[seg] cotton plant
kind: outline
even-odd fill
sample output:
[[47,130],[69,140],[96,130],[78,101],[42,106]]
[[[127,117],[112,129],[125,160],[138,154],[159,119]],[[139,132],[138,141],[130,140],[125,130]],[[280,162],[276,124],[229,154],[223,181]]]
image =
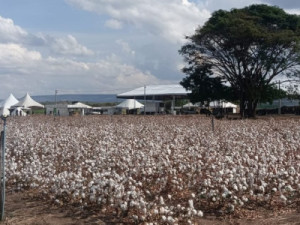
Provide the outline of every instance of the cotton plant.
[[17,190],[35,190],[41,196],[52,200],[57,205],[73,205],[83,207],[92,207],[106,213],[112,213],[126,221],[148,224],[169,224],[194,223],[201,217],[213,213],[220,215],[235,214],[240,210],[259,205],[275,208],[292,206],[299,200],[300,186],[299,120],[265,120],[217,121],[215,131],[211,132],[211,120],[199,116],[189,117],[175,117],[161,116],[137,117],[133,116],[63,117],[58,118],[33,116],[25,118],[10,118],[8,122],[7,149],[7,187]]

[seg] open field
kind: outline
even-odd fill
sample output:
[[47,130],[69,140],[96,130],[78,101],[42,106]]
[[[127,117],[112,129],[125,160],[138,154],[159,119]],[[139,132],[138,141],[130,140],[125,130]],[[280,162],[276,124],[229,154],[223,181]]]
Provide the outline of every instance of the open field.
[[[227,221],[256,218],[264,212],[269,215],[276,215],[283,212],[296,216],[300,206],[300,122],[299,118],[281,119],[238,120],[233,121],[223,120],[215,120],[215,131],[212,132],[210,119],[199,116],[117,116],[61,117],[33,116],[25,118],[9,118],[7,132],[7,184],[9,190],[26,191],[58,208],[75,208],[84,212],[88,212],[93,216],[98,215],[102,222],[89,224],[114,223],[159,224],[215,224],[211,218]],[[296,217],[295,221],[285,224],[296,224],[300,217]],[[7,211],[8,221],[14,217]]]

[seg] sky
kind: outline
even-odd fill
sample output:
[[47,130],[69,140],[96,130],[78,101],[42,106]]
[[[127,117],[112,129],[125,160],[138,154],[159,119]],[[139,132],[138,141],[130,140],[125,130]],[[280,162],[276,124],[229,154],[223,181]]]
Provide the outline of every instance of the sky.
[[184,62],[178,51],[186,41],[185,36],[192,34],[196,28],[204,24],[209,18],[212,12],[220,9],[227,10],[234,8],[241,8],[253,4],[263,4],[276,5],[290,13],[300,14],[300,1],[296,0],[177,0],[8,0],[0,0],[0,99],[6,99],[11,92],[18,98],[24,96],[27,92],[31,95],[53,95],[57,89],[58,94],[119,94],[144,85],[167,84],[177,84],[186,76],[181,72]]

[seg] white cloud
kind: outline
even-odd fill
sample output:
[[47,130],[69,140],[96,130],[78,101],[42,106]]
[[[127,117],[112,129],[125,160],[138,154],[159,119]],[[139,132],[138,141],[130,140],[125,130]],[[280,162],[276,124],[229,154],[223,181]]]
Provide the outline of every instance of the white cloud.
[[116,41],[117,44],[121,46],[123,52],[124,52],[131,55],[135,55],[135,51],[130,48],[129,43],[128,43],[123,40],[120,40],[120,39]]
[[124,24],[129,24],[144,31],[151,33],[152,35],[161,36],[169,41],[182,43],[184,37],[194,31],[194,28],[201,24],[203,24],[205,20],[209,18],[210,12],[204,8],[200,10],[195,3],[187,0],[170,0],[166,1],[156,0],[124,0],[120,1],[102,0],[95,1],[91,0],[66,0],[69,2],[85,10],[107,15],[113,20],[121,21]]
[[24,45],[32,47],[37,47],[49,49],[54,53],[61,55],[73,55],[77,56],[88,55],[93,55],[93,51],[82,45],[78,43],[78,42],[74,36],[70,35],[63,37],[58,38],[50,35],[40,34],[34,35],[36,34],[31,34],[26,31],[20,27],[14,24],[13,20],[6,18],[0,17],[0,43],[13,43],[21,45]]
[[160,80],[150,73],[143,72],[131,65],[122,63],[116,58],[112,57],[92,63],[90,63],[64,58],[51,57],[43,58],[39,52],[29,50],[17,44],[0,44],[0,74],[2,86],[0,93],[1,96],[5,96],[10,92],[14,93],[18,96],[29,91],[32,94],[51,94],[56,89],[65,90],[80,91],[83,93],[114,93],[121,92],[126,88],[131,88],[147,84],[153,84],[160,83]]
[[84,46],[79,44],[76,39],[76,38],[71,35],[66,36],[68,37],[60,38],[50,38],[47,40],[54,51],[59,54],[66,55],[91,55],[94,53],[93,52]]
[[105,24],[105,26],[113,29],[117,29],[115,30],[121,29],[123,25],[122,24],[119,20],[111,19],[112,20],[107,20]]
[[21,66],[26,67],[41,60],[41,55],[39,52],[35,51],[31,51],[17,44],[0,44],[0,67],[9,67],[13,68]]
[[240,8],[253,4],[259,4],[263,2],[260,0],[229,0],[223,1],[225,0],[198,0],[198,7],[202,9],[206,9],[210,11],[211,12],[221,9],[226,10],[230,10],[233,8]]
[[4,18],[0,16],[0,42],[21,42],[23,38],[27,38],[28,34],[25,30],[20,27],[15,25],[13,21],[13,20],[5,18]]
[[289,14],[293,14],[300,15],[300,9],[289,9],[284,11],[288,12]]

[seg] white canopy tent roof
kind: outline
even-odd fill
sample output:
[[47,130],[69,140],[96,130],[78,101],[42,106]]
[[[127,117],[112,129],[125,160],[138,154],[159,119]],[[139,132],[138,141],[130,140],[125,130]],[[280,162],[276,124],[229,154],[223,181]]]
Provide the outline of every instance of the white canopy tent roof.
[[128,99],[124,101],[116,106],[114,107],[119,108],[124,108],[129,110],[133,109],[137,109],[142,108],[145,106],[136,100],[134,99]]
[[18,107],[27,108],[35,108],[33,107],[39,108],[43,108],[45,107],[41,104],[32,99],[28,93],[24,96],[24,97],[20,99],[18,103],[12,106],[14,108]]
[[117,98],[129,98],[144,99],[144,97],[152,99],[154,95],[156,100],[163,99],[167,98],[172,99],[173,96],[176,96],[176,98],[181,97],[186,97],[189,92],[184,87],[179,84],[173,84],[169,85],[149,85],[142,87],[123,93],[117,95]]
[[230,102],[222,102],[224,101],[220,102],[216,101],[215,102],[211,102],[210,105],[210,107],[215,108],[221,108],[219,107],[224,108],[237,108],[237,105],[234,104]]
[[10,113],[9,109],[10,109],[12,105],[14,105],[18,103],[18,100],[12,95],[14,94],[10,94],[8,98],[0,103],[0,115],[9,115]]
[[93,108],[91,106],[84,104],[80,102],[77,102],[77,103],[70,105],[67,106],[69,110],[70,109],[82,109]]

